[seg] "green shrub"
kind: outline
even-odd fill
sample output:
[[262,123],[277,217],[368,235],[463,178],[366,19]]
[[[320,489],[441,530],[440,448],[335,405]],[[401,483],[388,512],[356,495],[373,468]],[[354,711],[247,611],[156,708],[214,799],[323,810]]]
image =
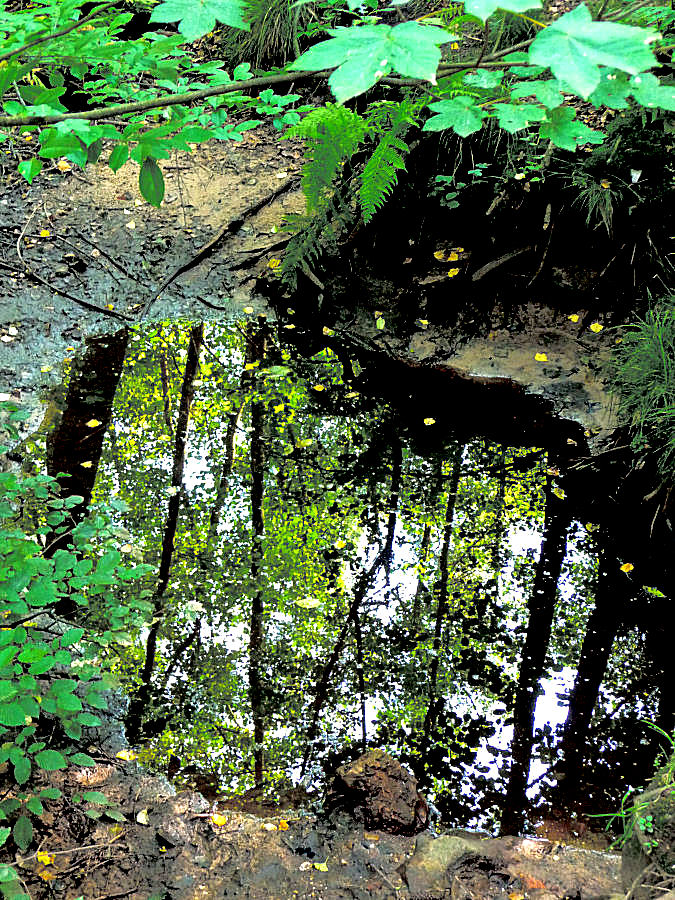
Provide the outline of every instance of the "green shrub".
[[[24,853],[33,841],[34,823],[44,812],[44,803],[58,798],[62,792],[52,787],[40,787],[41,773],[95,764],[79,747],[88,743],[85,729],[101,725],[101,711],[108,709],[105,693],[113,684],[104,662],[111,647],[127,637],[127,629],[142,624],[150,607],[145,601],[121,594],[127,585],[150,571],[149,566],[123,566],[110,510],[97,509],[79,524],[71,520],[69,511],[83,500],[78,496],[63,497],[55,478],[0,470],[0,726],[0,763],[6,766],[0,803],[0,847],[11,840]],[[0,890],[5,897],[24,897],[15,868],[0,864]],[[0,403],[4,431],[14,440],[18,437],[17,422],[26,416],[11,402]],[[75,604],[76,612],[71,622],[56,617],[55,608],[66,597]],[[69,531],[71,545],[50,555],[47,540]],[[0,454],[9,448],[0,445]]]
[[663,481],[672,482],[675,478],[675,296],[671,296],[654,305],[642,319],[627,327],[621,343],[617,345],[612,375],[613,388],[619,402],[619,416],[634,429],[634,448],[655,456]]

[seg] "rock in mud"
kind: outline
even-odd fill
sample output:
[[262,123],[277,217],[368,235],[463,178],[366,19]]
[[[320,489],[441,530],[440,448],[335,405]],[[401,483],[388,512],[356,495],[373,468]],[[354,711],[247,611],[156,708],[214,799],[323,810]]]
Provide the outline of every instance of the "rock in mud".
[[358,759],[339,768],[334,777],[326,799],[326,809],[331,810],[345,810],[364,823],[366,828],[396,834],[416,834],[427,828],[429,815],[427,803],[417,789],[417,782],[413,775],[397,761],[383,751],[375,749],[362,755]]

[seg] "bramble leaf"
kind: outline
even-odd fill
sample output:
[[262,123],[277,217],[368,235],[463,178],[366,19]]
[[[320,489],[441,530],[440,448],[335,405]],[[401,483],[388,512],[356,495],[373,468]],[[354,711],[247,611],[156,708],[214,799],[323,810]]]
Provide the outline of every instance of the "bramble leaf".
[[484,21],[495,12],[498,8],[513,12],[524,12],[528,10],[541,7],[541,3],[536,0],[505,0],[505,2],[495,2],[495,0],[467,0],[465,7],[466,12],[479,18]]
[[298,58],[289,68],[296,70],[319,71],[323,69],[336,68],[328,80],[337,101],[341,103],[369,89],[381,78],[394,71],[408,77],[423,79],[435,84],[440,55],[439,45],[453,40],[453,36],[436,26],[424,26],[412,21],[392,27],[384,24],[334,28],[329,31],[331,38],[312,47]]
[[502,103],[497,103],[491,108],[496,111],[499,122],[501,128],[512,134],[522,129],[526,128],[533,122],[542,121],[545,117],[545,111],[542,107],[532,104],[521,104],[517,105]]
[[486,116],[486,112],[474,103],[473,99],[465,95],[460,95],[448,100],[443,100],[430,104],[430,109],[437,114],[427,120],[423,127],[423,131],[438,131],[452,128],[460,137],[465,137],[481,128],[482,120]]
[[244,5],[240,0],[164,0],[153,9],[150,18],[150,22],[179,22],[178,30],[189,41],[193,41],[213,30],[217,21],[228,26],[246,31],[251,29],[243,17]]
[[635,75],[656,64],[656,58],[647,45],[655,39],[655,33],[647,29],[617,23],[593,22],[589,11],[585,4],[581,4],[538,33],[529,49],[529,58],[532,63],[548,66],[557,77],[583,98],[588,98],[600,82],[600,65],[606,65]]

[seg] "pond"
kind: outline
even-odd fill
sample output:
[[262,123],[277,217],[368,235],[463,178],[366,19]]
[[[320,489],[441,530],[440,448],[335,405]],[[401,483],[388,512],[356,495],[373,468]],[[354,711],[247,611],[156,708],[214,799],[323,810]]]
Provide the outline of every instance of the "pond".
[[[155,322],[89,339],[82,357],[63,363],[63,388],[53,398],[55,424],[9,454],[27,470],[57,475],[65,493],[83,498],[72,507],[70,528],[45,529],[46,556],[71,546],[73,524],[106,510],[111,520],[106,549],[124,566],[148,566],[141,578],[115,588],[121,616],[133,609],[130,627],[104,650],[113,673],[130,698],[126,730],[143,763],[180,781],[195,777],[221,793],[252,790],[279,797],[300,782],[311,794],[337,766],[371,747],[382,747],[410,767],[445,824],[516,833],[556,819],[600,830],[629,787],[642,783],[664,741],[656,728],[672,729],[673,692],[667,641],[663,633],[664,574],[637,577],[637,559],[627,554],[622,521],[593,517],[592,479],[572,480],[570,422],[537,430],[532,416],[518,430],[484,418],[467,395],[441,395],[434,377],[417,372],[415,390],[391,373],[377,376],[367,354],[341,342],[330,327],[315,323],[312,341],[302,341],[291,310],[279,323],[250,309],[230,323]],[[84,616],[74,603],[58,610],[75,621]]]

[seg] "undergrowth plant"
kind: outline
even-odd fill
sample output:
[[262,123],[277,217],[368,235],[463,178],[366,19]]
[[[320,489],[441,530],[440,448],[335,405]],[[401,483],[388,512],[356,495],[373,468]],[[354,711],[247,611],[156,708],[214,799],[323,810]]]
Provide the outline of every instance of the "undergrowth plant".
[[663,480],[671,485],[675,478],[675,295],[659,301],[646,313],[645,317],[626,327],[622,341],[616,348],[612,377],[613,388],[619,403],[619,416],[633,428],[635,448],[654,457]]
[[[23,854],[34,840],[34,825],[45,812],[45,803],[59,798],[62,791],[45,783],[44,774],[74,766],[93,766],[95,761],[81,749],[89,743],[86,730],[102,725],[100,714],[108,705],[105,692],[115,685],[106,667],[106,657],[118,642],[129,641],[129,629],[142,625],[151,606],[140,596],[135,597],[127,590],[130,584],[150,571],[150,566],[126,566],[122,563],[110,511],[100,508],[75,525],[69,511],[83,501],[80,496],[62,496],[57,480],[45,474],[30,475],[0,470],[0,701],[0,764],[4,766],[0,804],[0,846],[12,843]],[[7,863],[0,866],[0,889],[4,897],[26,898],[16,869]],[[27,415],[9,401],[0,402],[4,434],[12,441],[18,437],[17,423]],[[56,616],[57,605],[67,597],[77,610],[68,622]],[[76,800],[98,806],[108,803],[100,792],[86,792]],[[50,553],[50,541],[69,533],[70,547]],[[91,809],[93,819],[102,812]],[[9,448],[0,445],[0,455]]]

